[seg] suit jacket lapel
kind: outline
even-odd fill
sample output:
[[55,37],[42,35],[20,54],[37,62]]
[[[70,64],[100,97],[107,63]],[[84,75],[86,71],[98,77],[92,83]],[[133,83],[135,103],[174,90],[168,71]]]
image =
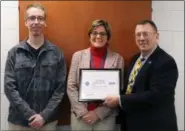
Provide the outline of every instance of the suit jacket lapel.
[[90,68],[90,48],[89,48],[85,50],[84,51],[82,57],[83,55],[83,60],[82,58],[83,62],[82,60],[83,66],[83,68]]
[[143,66],[136,77],[134,85],[135,83],[137,86],[137,82],[141,80],[140,79],[144,78],[142,76],[145,74],[152,63],[152,61],[149,57],[149,59],[147,59]]
[[[157,56],[160,49],[158,46],[156,49],[146,61],[141,69],[136,77],[134,85],[138,85],[137,84],[138,81],[139,83],[140,79],[144,78],[142,76],[147,72],[148,68],[152,65],[154,58],[156,58],[156,56]],[[136,86],[132,87],[134,88]]]
[[104,68],[109,68],[113,67],[113,65],[116,59],[114,54],[108,49],[107,52],[107,56],[106,56]]

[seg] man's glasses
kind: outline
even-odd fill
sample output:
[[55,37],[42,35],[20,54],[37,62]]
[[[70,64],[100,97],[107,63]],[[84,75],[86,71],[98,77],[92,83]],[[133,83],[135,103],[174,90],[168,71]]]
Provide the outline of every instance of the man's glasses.
[[107,35],[107,33],[105,32],[100,32],[94,31],[90,34],[93,36],[97,36],[98,34],[102,37],[108,36]]
[[31,21],[32,22],[33,22],[37,19],[38,22],[42,22],[45,21],[45,17],[41,16],[31,16],[27,17],[27,20]]
[[151,36],[152,35],[157,34],[153,32],[139,32],[135,34],[135,36],[138,40],[142,35],[144,38],[147,38]]

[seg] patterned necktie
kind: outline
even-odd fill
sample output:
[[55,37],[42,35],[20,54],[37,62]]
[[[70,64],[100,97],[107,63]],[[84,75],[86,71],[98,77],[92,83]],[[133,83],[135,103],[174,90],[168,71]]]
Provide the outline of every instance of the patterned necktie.
[[129,80],[126,92],[126,94],[131,94],[133,86],[134,85],[135,79],[138,73],[142,66],[142,61],[146,60],[143,58],[139,58],[136,63],[129,77]]

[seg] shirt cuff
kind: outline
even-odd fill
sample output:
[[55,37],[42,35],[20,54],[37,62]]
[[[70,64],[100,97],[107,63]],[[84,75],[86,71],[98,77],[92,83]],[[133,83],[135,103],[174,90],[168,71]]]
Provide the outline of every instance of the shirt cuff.
[[120,97],[121,99],[120,94],[118,99],[119,101],[119,105],[122,109],[121,101]]

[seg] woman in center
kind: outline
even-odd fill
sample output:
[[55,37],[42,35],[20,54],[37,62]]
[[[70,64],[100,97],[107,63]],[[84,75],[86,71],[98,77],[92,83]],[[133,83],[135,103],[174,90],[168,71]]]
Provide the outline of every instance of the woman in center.
[[115,120],[118,113],[118,112],[117,108],[110,108],[98,103],[92,102],[79,102],[79,88],[78,90],[80,82],[79,77],[80,73],[79,75],[80,68],[96,68],[94,69],[103,68],[118,68],[123,69],[124,63],[123,57],[118,54],[119,53],[112,52],[109,48],[109,41],[111,37],[111,30],[109,24],[104,20],[96,20],[92,22],[92,25],[88,32],[88,34],[90,41],[90,46],[89,48],[78,51],[73,54],[69,73],[68,77],[67,88],[68,97],[69,97],[71,104],[71,125],[72,131],[83,131],[81,130],[88,131],[109,130],[114,130],[115,128]]

